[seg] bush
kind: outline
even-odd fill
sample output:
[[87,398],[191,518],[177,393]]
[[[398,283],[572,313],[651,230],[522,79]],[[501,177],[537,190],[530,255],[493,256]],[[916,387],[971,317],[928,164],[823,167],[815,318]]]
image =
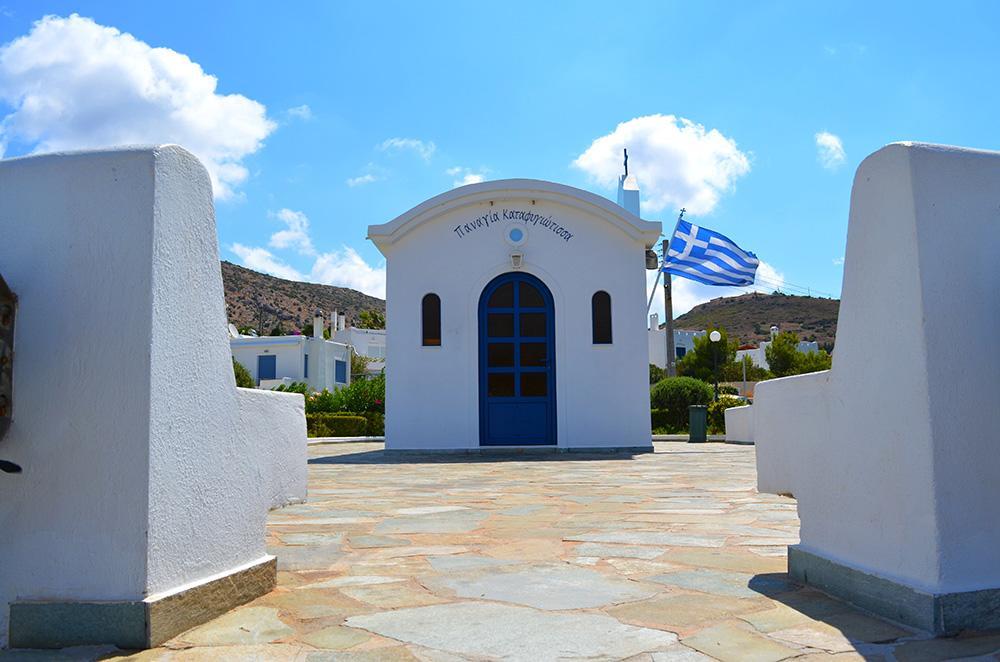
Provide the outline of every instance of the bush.
[[653,385],[665,378],[667,375],[665,370],[654,364],[649,364],[649,381],[650,385]]
[[688,427],[687,420],[683,426],[677,426],[672,420],[670,411],[662,409],[651,409],[651,425],[653,434],[678,434],[686,432]]
[[663,419],[664,427],[686,429],[688,425],[688,406],[693,405],[706,405],[713,400],[713,388],[708,384],[692,377],[670,377],[660,381],[651,388],[651,404],[653,409],[664,410]]
[[232,359],[235,378],[237,387],[248,388],[254,388],[255,384],[251,374],[247,368],[240,363],[233,357]]
[[723,384],[719,386],[719,395],[739,395],[739,389],[735,386]]
[[271,390],[281,392],[299,393],[305,395],[309,394],[310,391],[308,385],[304,382],[293,382],[290,384],[281,384]]
[[724,413],[726,409],[746,405],[746,402],[738,398],[726,396],[720,396],[719,401],[711,403],[708,407],[708,431],[712,434],[725,434],[725,418]]
[[314,413],[306,415],[308,437],[348,437],[367,436],[368,421],[362,416],[337,413]]
[[384,414],[385,402],[385,375],[379,375],[371,379],[353,381],[349,386],[331,392],[325,389],[321,393],[307,394],[306,399],[306,413],[361,413],[374,412]]

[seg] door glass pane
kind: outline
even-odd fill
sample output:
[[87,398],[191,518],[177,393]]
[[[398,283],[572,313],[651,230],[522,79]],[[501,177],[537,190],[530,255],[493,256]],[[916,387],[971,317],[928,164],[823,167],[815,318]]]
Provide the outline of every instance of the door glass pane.
[[520,374],[521,388],[521,397],[545,397],[547,394],[547,373],[543,372],[526,372]]
[[545,343],[525,343],[520,345],[520,365],[526,367],[543,367],[547,365],[547,347]]
[[511,343],[490,343],[488,346],[487,362],[489,367],[514,367],[514,345]]
[[523,337],[546,337],[546,317],[545,313],[522,313],[520,316],[520,335]]
[[513,302],[514,294],[513,283],[506,283],[497,288],[491,296],[488,302],[488,307],[513,307]]
[[533,286],[525,282],[521,282],[519,292],[519,305],[522,307],[543,307],[545,303],[541,293]]
[[488,336],[493,337],[512,337],[514,334],[514,317],[512,313],[492,313],[488,315],[487,325],[488,329]]
[[487,386],[488,396],[493,397],[514,397],[514,373],[488,373],[487,378],[488,385]]

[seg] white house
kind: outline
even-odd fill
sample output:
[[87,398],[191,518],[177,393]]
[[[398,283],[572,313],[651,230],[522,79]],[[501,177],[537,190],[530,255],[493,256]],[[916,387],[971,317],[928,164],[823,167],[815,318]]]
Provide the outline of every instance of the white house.
[[334,336],[335,341],[351,346],[356,355],[372,359],[366,367],[366,374],[373,375],[379,374],[385,367],[386,339],[386,329],[373,329],[357,328],[348,326],[338,330]]
[[[648,345],[649,363],[665,369],[666,365],[666,329],[660,325],[658,314],[652,314],[647,335]],[[675,356],[678,360],[694,349],[694,338],[706,335],[706,330],[690,330],[674,329]]]
[[232,356],[249,371],[255,382],[261,388],[272,388],[282,383],[305,382],[313,391],[332,390],[350,385],[351,347],[344,343],[323,339],[324,320],[318,314],[314,319],[314,331],[312,337],[301,335],[279,336],[242,336],[229,338]]
[[[736,352],[736,361],[739,362],[745,357],[750,356],[753,365],[769,371],[769,363],[766,356],[766,348],[771,345],[771,341],[762,341],[757,348],[747,349],[741,349]],[[814,341],[800,341],[797,345],[797,351],[804,353],[814,353],[819,351],[818,343]],[[778,334],[778,326],[771,326],[771,335],[772,339]]]
[[626,193],[634,213],[593,193],[546,181],[515,179],[473,184],[438,195],[385,224],[369,226],[369,237],[387,258],[387,395],[386,444],[389,449],[477,449],[481,447],[632,448],[651,450],[645,310],[645,252],[660,238],[661,224],[638,218],[638,192],[633,185]]

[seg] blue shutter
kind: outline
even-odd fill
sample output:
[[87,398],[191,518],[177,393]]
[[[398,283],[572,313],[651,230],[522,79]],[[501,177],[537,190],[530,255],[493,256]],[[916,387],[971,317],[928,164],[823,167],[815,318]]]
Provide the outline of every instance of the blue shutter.
[[345,361],[335,360],[335,381],[338,383],[346,384],[347,380],[347,365]]
[[276,355],[258,355],[257,370],[258,384],[261,380],[276,379]]
[[304,358],[304,373],[303,378],[308,380],[309,374],[309,355],[305,353]]

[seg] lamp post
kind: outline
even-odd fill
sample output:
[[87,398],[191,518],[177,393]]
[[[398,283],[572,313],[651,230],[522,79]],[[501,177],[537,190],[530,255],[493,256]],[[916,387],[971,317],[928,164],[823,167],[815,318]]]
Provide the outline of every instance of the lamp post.
[[721,339],[721,334],[718,330],[714,330],[709,334],[709,338],[712,343],[713,366],[714,378],[714,399],[717,403],[719,394],[718,379],[718,344]]

